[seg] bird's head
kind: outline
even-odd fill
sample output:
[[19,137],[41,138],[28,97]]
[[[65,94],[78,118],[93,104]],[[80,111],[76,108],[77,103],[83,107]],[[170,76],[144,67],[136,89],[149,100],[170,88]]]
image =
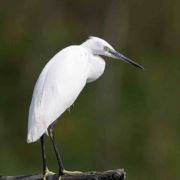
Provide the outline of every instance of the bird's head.
[[115,50],[111,45],[104,40],[100,38],[96,37],[90,36],[88,40],[85,41],[82,45],[87,48],[92,52],[92,54],[96,55],[100,55],[109,57],[117,59],[119,59],[134,66],[139,68],[144,69],[142,66],[130,59],[126,57],[120,53]]

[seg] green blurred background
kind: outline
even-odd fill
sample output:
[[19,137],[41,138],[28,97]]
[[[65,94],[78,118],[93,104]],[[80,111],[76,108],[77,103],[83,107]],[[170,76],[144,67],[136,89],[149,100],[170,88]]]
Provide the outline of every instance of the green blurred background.
[[[81,44],[90,35],[102,37],[122,53],[135,60],[145,67],[145,71],[134,68],[127,64],[105,57],[107,64],[105,73],[98,81],[87,85],[70,111],[63,114],[56,128],[58,142],[66,169],[86,171],[95,170],[104,170],[116,168],[124,168],[127,173],[127,179],[140,180],[150,179],[157,180],[180,179],[180,134],[179,130],[180,124],[180,85],[179,81],[180,71],[180,0],[111,0],[88,0],[67,0],[61,1],[49,0],[24,0],[10,1],[0,1],[0,126],[0,175],[11,175],[40,173],[42,169],[41,162],[40,143],[26,144],[28,110],[34,85],[41,70],[51,57],[61,49],[71,44]],[[49,168],[55,172],[58,167],[49,140],[47,140],[47,149]]]

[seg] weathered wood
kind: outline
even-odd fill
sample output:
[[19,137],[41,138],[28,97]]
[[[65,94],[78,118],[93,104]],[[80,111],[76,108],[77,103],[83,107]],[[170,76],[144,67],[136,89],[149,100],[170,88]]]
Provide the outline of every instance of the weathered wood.
[[[124,180],[125,178],[125,174],[126,174],[123,169],[119,169],[115,170],[110,170],[102,172],[87,172],[79,174],[69,175],[64,175],[62,176],[62,180]],[[34,180],[41,180],[42,178],[42,174],[37,174],[39,175],[32,175],[10,176],[0,176],[0,180]],[[49,176],[48,175],[47,180],[57,180],[59,176],[57,175],[59,174],[55,174],[53,175]]]

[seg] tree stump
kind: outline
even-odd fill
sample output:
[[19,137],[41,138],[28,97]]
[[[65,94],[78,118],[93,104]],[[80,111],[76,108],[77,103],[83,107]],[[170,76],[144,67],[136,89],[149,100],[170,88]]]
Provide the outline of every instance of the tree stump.
[[[125,178],[126,173],[125,172],[123,169],[118,169],[116,170],[110,170],[102,172],[86,172],[70,175],[64,175],[62,176],[62,180],[124,180]],[[0,180],[41,180],[43,179],[43,175],[41,174],[37,174],[35,175],[30,175],[12,176],[0,176]],[[59,176],[57,175],[59,174],[55,174],[53,175],[49,176],[48,175],[47,180],[57,180]]]

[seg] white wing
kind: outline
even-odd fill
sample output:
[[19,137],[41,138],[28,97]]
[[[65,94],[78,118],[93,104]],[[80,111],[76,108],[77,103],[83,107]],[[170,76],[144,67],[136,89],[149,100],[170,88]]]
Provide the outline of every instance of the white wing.
[[46,131],[49,125],[53,122],[68,108],[72,105],[85,85],[87,80],[88,72],[88,55],[84,48],[77,46],[70,46],[61,51],[50,60],[41,73],[38,79],[34,89],[32,101],[30,106],[28,124],[28,132],[27,141],[28,143],[33,142],[39,139]]

